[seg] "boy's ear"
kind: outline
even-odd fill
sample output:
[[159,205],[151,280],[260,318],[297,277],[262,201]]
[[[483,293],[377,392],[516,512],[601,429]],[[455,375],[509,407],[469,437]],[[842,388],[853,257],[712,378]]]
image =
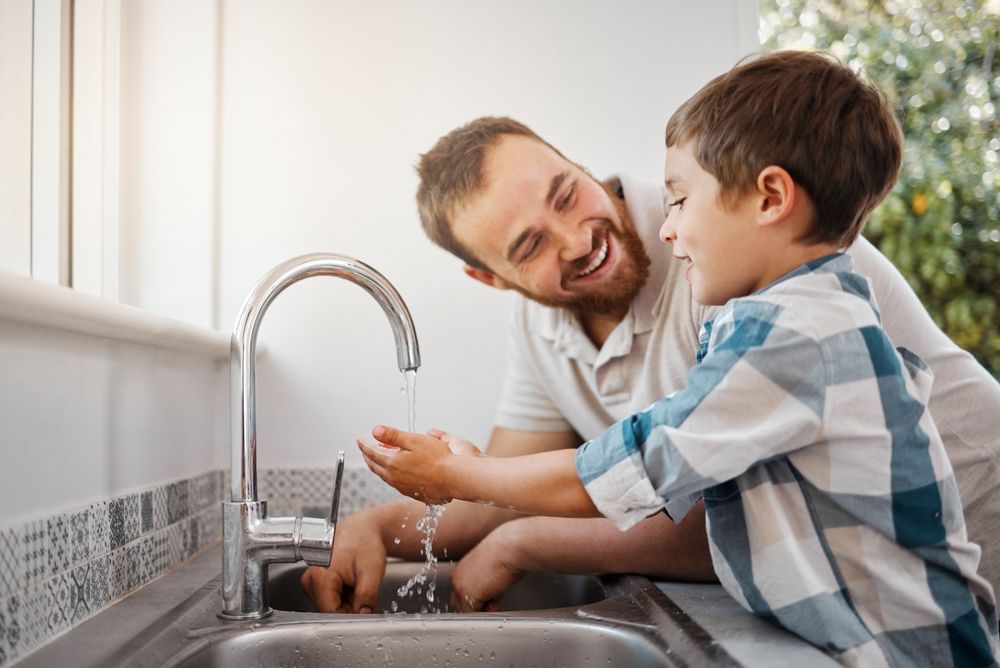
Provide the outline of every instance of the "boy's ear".
[[776,165],[766,167],[759,173],[757,181],[757,193],[759,205],[758,212],[760,223],[766,225],[777,223],[787,218],[794,210],[796,203],[796,188],[794,180],[786,170]]
[[490,287],[503,290],[509,289],[507,283],[490,271],[473,267],[465,263],[463,270],[467,275],[476,280],[481,282]]

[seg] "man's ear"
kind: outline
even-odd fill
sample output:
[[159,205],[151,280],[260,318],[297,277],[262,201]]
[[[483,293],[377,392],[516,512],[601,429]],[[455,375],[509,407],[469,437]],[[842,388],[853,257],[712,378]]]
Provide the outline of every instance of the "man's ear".
[[481,269],[465,264],[463,267],[464,272],[472,278],[483,283],[487,286],[503,290],[509,289],[507,283],[489,270]]
[[794,210],[797,198],[796,185],[789,173],[784,169],[775,165],[771,165],[762,169],[758,176],[757,185],[758,219],[762,225],[770,225],[786,219]]

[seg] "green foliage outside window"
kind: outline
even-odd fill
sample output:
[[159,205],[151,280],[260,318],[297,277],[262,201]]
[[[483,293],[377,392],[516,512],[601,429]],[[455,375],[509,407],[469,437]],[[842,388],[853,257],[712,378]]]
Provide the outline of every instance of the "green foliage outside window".
[[1000,378],[1000,173],[999,73],[1000,0],[762,0],[760,4],[760,34],[763,52],[784,48],[814,48],[832,51],[853,68],[860,69],[898,104],[906,142],[902,174],[896,188],[871,216],[864,234],[902,271],[938,325],[961,347],[971,352],[994,376]]

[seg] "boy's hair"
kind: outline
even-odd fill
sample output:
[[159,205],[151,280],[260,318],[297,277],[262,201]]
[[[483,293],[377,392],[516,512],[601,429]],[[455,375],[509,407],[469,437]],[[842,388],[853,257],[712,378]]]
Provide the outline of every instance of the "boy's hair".
[[755,187],[758,174],[769,165],[781,166],[808,194],[816,207],[816,221],[802,240],[814,243],[836,242],[842,249],[855,241],[871,212],[892,189],[900,172],[903,145],[902,132],[893,109],[885,94],[828,54],[802,51],[778,51],[738,65],[712,81],[681,106],[669,120],[666,131],[667,148],[693,141],[693,154],[701,167],[718,179],[722,204],[729,207]]
[[484,186],[483,165],[489,150],[505,136],[510,135],[529,137],[544,144],[562,156],[560,152],[542,139],[525,125],[507,117],[482,117],[452,131],[438,140],[431,150],[421,156],[416,168],[420,181],[416,197],[423,230],[434,243],[455,255],[469,265],[480,269],[489,270],[471,251],[458,242],[452,233],[450,219],[456,211],[469,202]]

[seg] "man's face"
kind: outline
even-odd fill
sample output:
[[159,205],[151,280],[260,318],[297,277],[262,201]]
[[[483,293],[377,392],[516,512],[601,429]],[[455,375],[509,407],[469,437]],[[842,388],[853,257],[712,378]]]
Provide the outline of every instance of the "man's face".
[[643,245],[633,227],[623,203],[590,176],[543,143],[528,137],[507,136],[491,149],[483,165],[484,188],[453,217],[452,226],[455,237],[491,270],[497,287],[509,287],[542,304],[589,313],[624,314],[647,277],[649,261]]
[[674,257],[690,262],[685,275],[690,283],[695,300],[704,305],[721,305],[733,298],[745,296],[764,286],[759,284],[767,255],[759,244],[751,198],[743,197],[731,211],[720,203],[718,180],[699,165],[691,149],[693,142],[688,141],[685,145],[668,148],[665,167],[665,183],[671,198],[667,217],[660,231],[660,239],[673,245]]

